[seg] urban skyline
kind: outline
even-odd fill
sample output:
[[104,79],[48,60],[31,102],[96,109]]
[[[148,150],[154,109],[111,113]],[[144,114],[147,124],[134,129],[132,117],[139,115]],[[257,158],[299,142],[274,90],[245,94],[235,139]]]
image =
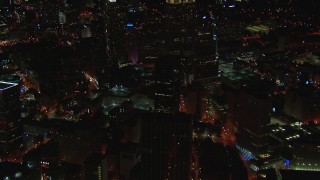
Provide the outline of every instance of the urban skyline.
[[1,0],[0,5],[0,179],[57,180],[227,180],[319,179],[320,170],[320,2],[313,0],[18,0]]

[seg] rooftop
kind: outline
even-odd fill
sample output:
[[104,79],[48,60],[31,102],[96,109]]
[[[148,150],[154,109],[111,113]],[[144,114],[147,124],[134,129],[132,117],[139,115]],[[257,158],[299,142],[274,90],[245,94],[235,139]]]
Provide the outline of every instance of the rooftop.
[[0,91],[7,89],[8,89],[17,85],[16,83],[12,83],[8,82],[0,81]]

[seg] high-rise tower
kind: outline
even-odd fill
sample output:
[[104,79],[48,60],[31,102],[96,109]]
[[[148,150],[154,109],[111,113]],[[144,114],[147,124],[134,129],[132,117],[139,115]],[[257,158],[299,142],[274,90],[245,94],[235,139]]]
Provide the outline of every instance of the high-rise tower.
[[176,114],[174,115],[158,113],[147,113],[142,116],[142,131],[141,144],[144,151],[141,158],[140,179],[150,179],[155,180],[166,179],[185,180],[190,179],[189,175],[190,169],[192,139],[192,117],[185,114]]
[[0,157],[5,156],[9,154],[15,150],[17,150],[21,143],[21,129],[19,125],[20,119],[20,102],[19,98],[20,92],[20,88],[18,84],[14,83],[0,81]]
[[194,40],[196,32],[195,26],[196,22],[196,17],[195,0],[166,0],[165,11],[165,18],[164,29],[166,33],[165,36],[165,49],[171,54],[188,56],[193,55],[193,48]]

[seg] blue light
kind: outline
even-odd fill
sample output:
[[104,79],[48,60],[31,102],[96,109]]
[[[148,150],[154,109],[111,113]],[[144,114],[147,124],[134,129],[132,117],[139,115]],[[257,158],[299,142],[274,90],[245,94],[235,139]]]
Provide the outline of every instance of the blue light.
[[133,27],[133,24],[131,23],[127,23],[127,27]]
[[235,4],[230,4],[229,7],[231,8],[235,7]]
[[202,19],[206,19],[208,17],[204,16],[203,15]]
[[309,83],[308,79],[305,84],[308,85]]
[[276,108],[273,107],[272,110],[272,112],[276,112]]
[[285,159],[285,163],[286,167],[289,167],[290,163],[290,160]]

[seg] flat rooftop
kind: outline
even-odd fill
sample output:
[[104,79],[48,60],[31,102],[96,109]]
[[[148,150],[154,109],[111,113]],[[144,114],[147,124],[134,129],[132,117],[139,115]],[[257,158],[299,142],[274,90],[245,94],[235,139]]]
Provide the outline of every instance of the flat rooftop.
[[0,81],[0,91],[7,89],[8,89],[17,85],[19,84],[8,82]]

